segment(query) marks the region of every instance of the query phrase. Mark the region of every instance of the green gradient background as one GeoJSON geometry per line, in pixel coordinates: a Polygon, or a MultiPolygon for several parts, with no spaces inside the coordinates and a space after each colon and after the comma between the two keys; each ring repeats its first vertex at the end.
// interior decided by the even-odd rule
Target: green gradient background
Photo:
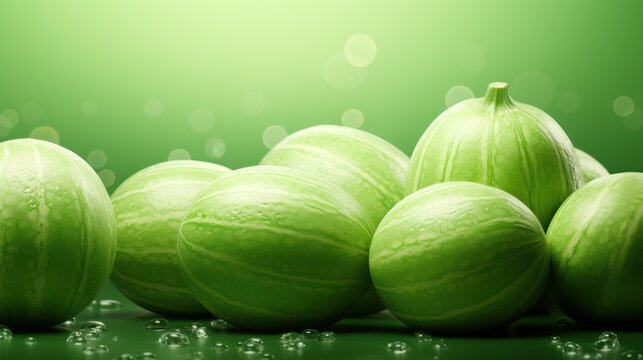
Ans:
{"type": "MultiPolygon", "coordinates": [[[[514,99],[541,107],[558,121],[576,145],[601,161],[611,172],[643,171],[643,2],[638,0],[598,1],[407,1],[385,2],[361,1],[113,1],[23,1],[0,2],[0,113],[9,108],[17,111],[21,120],[1,140],[28,136],[36,126],[51,126],[59,132],[62,145],[84,157],[97,148],[108,154],[106,167],[117,175],[110,191],[137,170],[165,160],[174,148],[188,149],[193,159],[215,161],[233,169],[258,163],[267,150],[262,141],[263,132],[269,125],[282,125],[289,133],[316,124],[340,124],[343,111],[356,108],[366,116],[362,128],[389,140],[409,155],[428,124],[445,108],[445,94],[455,86],[465,86],[481,97],[489,81],[508,81],[514,99]],[[369,67],[359,70],[341,62],[344,43],[351,35],[368,34],[377,44],[377,57],[369,67]],[[191,132],[187,118],[196,109],[206,109],[214,115],[215,125],[206,133],[191,132]],[[219,159],[208,158],[203,146],[212,136],[224,140],[228,151],[219,159]],[[614,114],[613,102],[619,96],[629,96],[638,107],[626,118],[614,114]],[[253,115],[243,111],[246,94],[257,94],[266,101],[262,112],[253,115]],[[324,75],[330,61],[338,61],[347,78],[335,77],[335,81],[353,86],[334,86],[324,75]],[[143,106],[151,97],[162,101],[165,111],[157,118],[147,117],[143,106]],[[82,106],[89,101],[99,105],[96,114],[86,115],[82,106]],[[576,110],[569,98],[581,99],[576,110]]],[[[527,318],[504,334],[488,339],[448,339],[452,350],[439,358],[560,358],[546,343],[550,335],[561,331],[553,326],[554,319],[540,319],[532,326],[527,318]]],[[[339,324],[336,331],[350,333],[331,350],[312,350],[298,354],[277,353],[287,358],[374,358],[393,358],[384,348],[387,341],[402,340],[413,343],[411,332],[396,321],[379,319],[371,327],[362,321],[349,320],[339,324]]],[[[163,353],[141,329],[147,315],[131,303],[125,303],[125,312],[97,317],[86,313],[80,319],[101,318],[115,326],[122,339],[109,354],[92,357],[109,359],[124,351],[160,351],[160,359],[180,355],[188,359],[190,350],[163,353]]],[[[27,334],[18,334],[13,344],[0,344],[1,359],[32,357],[86,358],[76,349],[60,351],[67,333],[36,334],[42,340],[31,350],[22,343],[27,334]]],[[[563,337],[581,342],[587,351],[600,330],[578,328],[563,337]]],[[[641,343],[641,332],[623,333],[627,348],[641,343]]],[[[426,358],[435,354],[419,350],[415,349],[404,358],[426,358]]],[[[109,286],[100,297],[124,299],[109,286]]],[[[251,334],[232,334],[229,345],[251,334]]],[[[261,336],[276,344],[276,336],[261,336]]]]}
{"type": "Polygon", "coordinates": [[[234,168],[256,164],[267,150],[261,141],[264,128],[278,124],[291,132],[319,123],[341,124],[342,112],[354,107],[365,115],[363,129],[387,139],[409,154],[427,125],[445,108],[445,93],[456,84],[468,87],[480,97],[490,81],[509,81],[514,98],[543,108],[559,122],[575,144],[600,160],[611,172],[643,171],[643,68],[641,64],[643,52],[643,3],[638,0],[601,2],[565,1],[514,2],[432,1],[371,2],[367,1],[327,1],[318,3],[294,1],[117,1],[13,1],[0,4],[0,109],[16,109],[24,119],[3,138],[26,137],[36,125],[52,125],[60,134],[62,144],[84,157],[93,149],[103,149],[109,157],[106,167],[116,173],[116,185],[138,169],[165,160],[172,149],[185,148],[194,159],[207,160],[203,145],[211,136],[224,139],[228,151],[216,162],[234,168]],[[377,57],[369,67],[354,71],[367,77],[354,87],[337,88],[324,79],[324,67],[333,56],[340,60],[344,43],[352,34],[367,34],[377,42],[377,57]],[[216,119],[213,128],[203,135],[190,131],[187,118],[194,109],[208,109],[216,119]],[[249,92],[262,94],[266,108],[256,116],[243,113],[242,98],[249,92]],[[626,95],[640,108],[627,118],[618,117],[611,106],[615,98],[626,95]],[[144,103],[152,97],[163,101],[165,112],[153,120],[143,113],[144,103]],[[570,91],[581,97],[580,109],[565,112],[565,98],[570,91]],[[99,110],[91,117],[82,112],[86,101],[95,101],[99,110]],[[29,119],[34,103],[38,104],[43,114],[37,123],[29,119]]]}

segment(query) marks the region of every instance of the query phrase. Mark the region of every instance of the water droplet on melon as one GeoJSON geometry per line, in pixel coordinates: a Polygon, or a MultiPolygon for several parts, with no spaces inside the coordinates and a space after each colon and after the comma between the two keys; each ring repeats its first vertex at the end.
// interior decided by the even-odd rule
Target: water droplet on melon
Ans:
{"type": "Polygon", "coordinates": [[[334,332],[330,331],[325,331],[319,334],[318,341],[327,343],[330,342],[335,342],[336,340],[336,335],[334,332]]]}
{"type": "Polygon", "coordinates": [[[148,330],[156,331],[165,330],[168,328],[169,324],[168,320],[164,318],[154,318],[150,320],[145,324],[145,328],[148,330]]]}
{"type": "Polygon", "coordinates": [[[400,341],[394,341],[396,342],[391,342],[387,344],[387,350],[392,352],[396,354],[401,354],[405,353],[410,350],[409,346],[405,343],[400,341]]]}
{"type": "Polygon", "coordinates": [[[159,343],[163,345],[175,347],[180,346],[185,346],[190,344],[190,341],[187,335],[177,331],[168,331],[161,335],[159,339],[159,343]]]}

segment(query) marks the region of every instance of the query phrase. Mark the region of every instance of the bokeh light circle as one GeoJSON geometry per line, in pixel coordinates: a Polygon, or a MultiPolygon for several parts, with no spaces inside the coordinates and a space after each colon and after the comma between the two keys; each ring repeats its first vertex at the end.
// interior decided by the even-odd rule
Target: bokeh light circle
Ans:
{"type": "Polygon", "coordinates": [[[241,98],[241,110],[244,114],[251,115],[257,115],[261,113],[265,110],[267,103],[266,97],[263,93],[255,91],[251,91],[243,94],[241,98]]]}
{"type": "Polygon", "coordinates": [[[34,128],[31,132],[29,136],[31,138],[47,141],[57,144],[60,144],[60,136],[57,130],[52,127],[48,126],[41,126],[34,128]]]}
{"type": "Polygon", "coordinates": [[[160,117],[164,111],[164,105],[162,101],[156,98],[150,98],[144,103],[143,110],[144,113],[147,117],[152,119],[160,117]]]}
{"type": "Polygon", "coordinates": [[[115,182],[116,178],[115,173],[111,170],[107,169],[103,169],[98,172],[98,175],[101,180],[106,188],[108,188],[112,186],[115,182]]]}
{"type": "Polygon", "coordinates": [[[342,114],[341,121],[344,126],[355,128],[360,128],[363,124],[365,119],[363,113],[356,109],[349,109],[342,114]]]}
{"type": "Polygon", "coordinates": [[[217,159],[222,157],[226,152],[226,144],[222,139],[218,138],[211,138],[206,141],[204,148],[206,155],[211,158],[217,159]]]}
{"type": "Polygon", "coordinates": [[[582,102],[580,95],[572,91],[565,91],[558,96],[557,101],[557,105],[560,110],[567,113],[572,113],[581,108],[582,102]]]}
{"type": "Polygon", "coordinates": [[[450,107],[464,100],[469,99],[474,97],[472,90],[465,86],[457,85],[448,90],[447,94],[446,94],[444,99],[446,107],[450,107]]]}
{"type": "Polygon", "coordinates": [[[349,89],[357,87],[367,79],[368,75],[368,70],[364,67],[357,67],[351,66],[341,54],[335,54],[327,59],[322,68],[322,75],[324,80],[333,87],[340,89],[349,89]]]}
{"type": "Polygon", "coordinates": [[[88,116],[92,116],[96,114],[98,111],[98,105],[96,101],[92,100],[86,100],[82,105],[82,113],[88,116]]]}
{"type": "Polygon", "coordinates": [[[16,110],[12,109],[5,109],[0,115],[5,117],[9,119],[11,124],[11,127],[15,127],[19,122],[20,120],[20,116],[18,112],[16,110]]]}
{"type": "Polygon", "coordinates": [[[87,163],[93,168],[95,169],[99,169],[105,166],[107,162],[108,158],[106,153],[102,150],[98,149],[90,151],[86,158],[87,163]]]}
{"type": "Polygon", "coordinates": [[[8,135],[11,131],[13,126],[12,123],[11,119],[7,116],[2,114],[0,114],[0,137],[3,137],[8,135]]]}
{"type": "Polygon", "coordinates": [[[518,75],[509,85],[509,91],[511,96],[518,101],[524,103],[541,108],[546,108],[551,105],[555,95],[555,84],[549,75],[541,71],[528,71],[518,75]]]}
{"type": "Polygon", "coordinates": [[[288,135],[286,130],[282,127],[277,125],[271,125],[266,128],[263,133],[262,139],[265,146],[270,149],[276,145],[288,135]]]}
{"type": "Polygon", "coordinates": [[[624,117],[628,116],[633,113],[636,107],[634,101],[630,97],[626,96],[618,96],[613,102],[613,110],[615,114],[619,116],[624,117]]]}
{"type": "Polygon", "coordinates": [[[192,159],[188,151],[184,149],[175,149],[170,152],[168,156],[168,161],[181,160],[188,160],[192,159]]]}
{"type": "Polygon", "coordinates": [[[623,124],[626,130],[634,132],[640,130],[643,126],[643,110],[637,108],[628,116],[623,119],[623,124]]]}
{"type": "Polygon", "coordinates": [[[193,132],[200,133],[205,133],[212,129],[214,122],[214,116],[210,110],[204,109],[195,109],[189,114],[188,119],[188,126],[193,132]]]}
{"type": "Polygon", "coordinates": [[[377,55],[377,44],[370,36],[363,34],[355,34],[346,40],[343,50],[344,57],[349,64],[356,67],[365,67],[370,65],[375,59],[377,55]]]}

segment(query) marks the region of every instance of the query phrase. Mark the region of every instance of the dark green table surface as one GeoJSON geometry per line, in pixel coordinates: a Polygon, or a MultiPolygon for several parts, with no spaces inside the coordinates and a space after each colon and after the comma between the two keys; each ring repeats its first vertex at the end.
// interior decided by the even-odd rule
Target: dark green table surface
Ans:
{"type": "MultiPolygon", "coordinates": [[[[572,322],[558,323],[564,316],[533,316],[524,318],[504,331],[486,336],[473,337],[433,337],[433,342],[418,343],[415,339],[414,332],[385,312],[367,318],[343,320],[329,329],[338,335],[335,343],[324,343],[308,340],[305,348],[292,351],[282,349],[279,343],[279,334],[252,333],[232,328],[225,331],[212,331],[208,337],[191,341],[190,346],[171,348],[159,344],[158,339],[162,332],[149,331],[143,327],[150,318],[159,317],[129,302],[109,284],[96,299],[111,299],[120,301],[123,305],[119,310],[103,311],[87,309],[77,316],[73,330],[88,320],[98,320],[107,324],[108,330],[97,340],[88,342],[93,346],[103,344],[109,346],[109,352],[88,355],[83,352],[83,346],[74,346],[66,343],[70,330],[60,328],[45,332],[14,333],[12,341],[0,341],[0,360],[17,359],[78,359],[99,360],[117,358],[122,354],[129,353],[135,356],[144,352],[153,352],[161,359],[194,359],[193,355],[201,351],[207,359],[266,359],[257,354],[246,354],[237,350],[237,342],[253,337],[260,337],[264,342],[267,352],[275,355],[275,359],[486,359],[566,359],[549,342],[552,335],[559,335],[564,340],[579,343],[586,352],[594,352],[593,343],[601,332],[608,329],[591,329],[572,322]],[[387,344],[394,341],[404,341],[411,349],[403,354],[394,354],[386,349],[387,344]],[[227,351],[217,351],[213,347],[216,342],[225,343],[231,348],[227,351]],[[444,351],[436,351],[435,345],[442,338],[449,347],[444,351]],[[31,345],[25,344],[26,337],[34,337],[38,343],[31,345]]],[[[643,332],[616,330],[621,344],[621,351],[629,348],[643,353],[643,332]]],[[[169,319],[171,329],[181,327],[196,321],[207,325],[213,319],[169,319]]],[[[620,352],[603,353],[603,359],[620,359],[620,352]]]]}

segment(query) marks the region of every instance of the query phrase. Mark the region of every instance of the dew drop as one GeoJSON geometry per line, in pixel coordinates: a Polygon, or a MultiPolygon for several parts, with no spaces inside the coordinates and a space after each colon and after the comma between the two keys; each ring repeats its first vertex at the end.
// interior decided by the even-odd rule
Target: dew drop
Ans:
{"type": "Polygon", "coordinates": [[[550,344],[554,345],[559,344],[563,341],[562,340],[560,336],[552,336],[550,340],[550,344]]]}
{"type": "Polygon", "coordinates": [[[599,335],[598,340],[604,339],[617,340],[618,340],[618,337],[616,333],[610,331],[607,331],[603,332],[599,335]]]}
{"type": "Polygon", "coordinates": [[[334,332],[330,331],[325,331],[319,334],[318,341],[327,343],[336,341],[336,335],[334,332]]]}
{"type": "Polygon", "coordinates": [[[134,360],[136,359],[133,355],[128,353],[125,353],[120,355],[119,356],[118,358],[115,359],[120,360],[134,360]]]}
{"type": "Polygon", "coordinates": [[[401,354],[405,353],[410,350],[409,346],[405,343],[400,341],[394,341],[396,342],[391,342],[387,344],[387,350],[392,352],[396,354],[401,354]]]}
{"type": "Polygon", "coordinates": [[[86,340],[98,340],[100,336],[100,332],[98,329],[92,328],[86,328],[80,330],[83,334],[85,336],[86,340]]]}
{"type": "Polygon", "coordinates": [[[25,343],[28,345],[33,345],[37,343],[37,340],[33,337],[28,337],[25,339],[25,343]]]}
{"type": "Polygon", "coordinates": [[[138,354],[136,357],[137,360],[146,360],[155,359],[157,358],[157,354],[152,352],[145,352],[138,354]]]}
{"type": "Polygon", "coordinates": [[[423,332],[415,332],[414,334],[417,342],[430,342],[432,341],[432,337],[428,334],[423,332]]]}
{"type": "Polygon", "coordinates": [[[563,354],[566,355],[570,356],[579,355],[582,351],[582,349],[580,345],[576,343],[567,341],[563,346],[562,349],[563,354]]]}
{"type": "Polygon", "coordinates": [[[203,327],[199,327],[194,331],[193,336],[197,338],[204,338],[208,336],[208,332],[207,328],[203,327]]]}
{"type": "Polygon", "coordinates": [[[83,349],[83,353],[84,353],[88,355],[94,354],[96,350],[93,346],[87,346],[83,349]]]}
{"type": "Polygon", "coordinates": [[[194,359],[203,359],[205,358],[205,354],[203,352],[199,351],[192,354],[191,357],[194,359]]]}
{"type": "Polygon", "coordinates": [[[620,343],[619,345],[619,340],[608,338],[601,338],[595,342],[594,345],[594,349],[598,351],[606,352],[611,351],[618,350],[620,343]]]}
{"type": "Polygon", "coordinates": [[[169,323],[167,319],[163,318],[154,318],[150,320],[144,325],[147,330],[156,331],[167,330],[169,323]]]}
{"type": "Polygon", "coordinates": [[[96,300],[95,300],[91,302],[87,307],[88,310],[96,310],[98,306],[98,304],[96,300]]]}
{"type": "Polygon", "coordinates": [[[449,349],[448,345],[445,343],[444,339],[440,339],[439,342],[434,345],[434,348],[438,351],[444,351],[449,349]]]}
{"type": "Polygon", "coordinates": [[[168,331],[161,335],[158,341],[163,345],[175,347],[182,346],[190,345],[190,341],[187,335],[177,331],[168,331]]]}
{"type": "Polygon", "coordinates": [[[319,337],[320,333],[315,329],[304,329],[306,330],[302,331],[301,335],[303,338],[304,339],[316,339],[319,337]]]}
{"type": "Polygon", "coordinates": [[[280,342],[291,342],[298,341],[304,339],[304,335],[301,334],[296,332],[288,332],[280,335],[280,339],[279,337],[280,342]]]}
{"type": "Polygon", "coordinates": [[[289,351],[293,351],[297,349],[296,343],[292,341],[286,341],[281,343],[282,348],[289,351]]]}
{"type": "Polygon", "coordinates": [[[118,336],[115,336],[111,339],[114,341],[118,341],[119,340],[118,336]]]}
{"type": "Polygon", "coordinates": [[[628,350],[621,353],[621,359],[636,360],[643,360],[643,354],[641,354],[634,350],[628,350]]]}
{"type": "Polygon", "coordinates": [[[73,317],[72,318],[62,323],[61,325],[65,327],[70,327],[74,325],[76,321],[76,319],[77,318],[73,317]]]}
{"type": "Polygon", "coordinates": [[[117,310],[121,309],[122,305],[119,301],[106,299],[98,301],[98,310],[103,311],[110,311],[117,310]]]}
{"type": "Polygon", "coordinates": [[[240,348],[245,353],[262,353],[264,349],[264,345],[262,340],[259,338],[251,338],[242,343],[242,344],[240,348]]]}
{"type": "Polygon", "coordinates": [[[211,328],[216,331],[222,331],[226,330],[229,326],[229,325],[226,320],[220,319],[215,319],[210,322],[210,328],[211,328]]]}
{"type": "Polygon", "coordinates": [[[107,327],[103,322],[97,321],[86,321],[85,323],[81,325],[81,329],[95,329],[99,331],[100,332],[105,332],[107,331],[107,327]]]}
{"type": "Polygon", "coordinates": [[[101,345],[96,346],[96,352],[100,353],[104,353],[109,352],[109,349],[107,345],[105,345],[101,344],[101,345]]]}
{"type": "Polygon", "coordinates": [[[66,341],[69,344],[76,346],[86,345],[87,341],[83,332],[79,331],[73,331],[69,336],[66,341]]]}
{"type": "Polygon", "coordinates": [[[268,353],[263,353],[261,356],[262,358],[267,359],[275,359],[275,355],[268,353]]]}
{"type": "Polygon", "coordinates": [[[219,342],[218,342],[216,343],[215,343],[213,348],[218,351],[225,351],[229,350],[229,346],[223,343],[219,342]]]}
{"type": "Polygon", "coordinates": [[[202,327],[202,324],[197,322],[194,322],[184,326],[182,331],[188,334],[194,334],[194,333],[198,328],[202,327]]]}
{"type": "Polygon", "coordinates": [[[13,334],[11,330],[7,328],[0,328],[0,341],[9,341],[13,338],[13,334]]]}

